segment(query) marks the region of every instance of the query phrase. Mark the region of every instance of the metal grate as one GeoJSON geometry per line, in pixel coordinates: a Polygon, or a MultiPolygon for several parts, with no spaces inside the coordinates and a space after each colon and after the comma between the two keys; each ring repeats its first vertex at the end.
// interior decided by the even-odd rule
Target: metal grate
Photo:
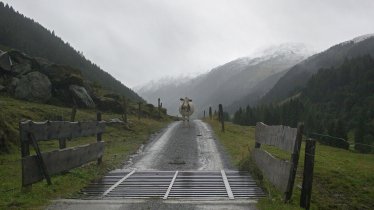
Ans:
{"type": "Polygon", "coordinates": [[[256,184],[248,172],[232,171],[145,171],[137,171],[118,172],[112,172],[108,174],[100,180],[92,183],[80,191],[87,199],[110,198],[161,198],[165,199],[172,198],[215,198],[219,197],[232,199],[237,198],[254,198],[263,197],[264,193],[256,184]]]}

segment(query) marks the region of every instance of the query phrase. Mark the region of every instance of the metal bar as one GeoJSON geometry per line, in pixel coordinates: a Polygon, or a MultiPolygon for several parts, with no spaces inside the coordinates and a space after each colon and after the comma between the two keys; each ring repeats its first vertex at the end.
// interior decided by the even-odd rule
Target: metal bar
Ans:
{"type": "Polygon", "coordinates": [[[175,181],[178,174],[178,171],[176,171],[172,180],[170,183],[170,184],[163,198],[164,200],[167,199],[170,192],[175,181]]]}
{"type": "Polygon", "coordinates": [[[117,182],[113,185],[107,190],[104,192],[102,196],[104,197],[105,196],[108,194],[120,184],[124,181],[134,173],[135,173],[136,169],[135,169],[129,173],[124,177],[117,182]]]}
{"type": "Polygon", "coordinates": [[[231,190],[230,185],[226,176],[226,174],[224,170],[221,170],[222,178],[226,188],[227,194],[229,198],[230,199],[234,199],[234,196],[231,190]]]}

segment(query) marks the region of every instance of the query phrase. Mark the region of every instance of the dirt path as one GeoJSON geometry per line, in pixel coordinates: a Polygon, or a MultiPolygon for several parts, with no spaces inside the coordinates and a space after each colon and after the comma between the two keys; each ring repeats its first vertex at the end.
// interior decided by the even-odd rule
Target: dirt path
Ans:
{"type": "Polygon", "coordinates": [[[190,126],[185,125],[181,122],[175,122],[169,125],[167,129],[154,138],[139,154],[133,157],[130,163],[125,165],[124,169],[153,170],[218,170],[232,168],[226,156],[214,138],[210,126],[200,120],[195,120],[190,123],[190,126]]]}

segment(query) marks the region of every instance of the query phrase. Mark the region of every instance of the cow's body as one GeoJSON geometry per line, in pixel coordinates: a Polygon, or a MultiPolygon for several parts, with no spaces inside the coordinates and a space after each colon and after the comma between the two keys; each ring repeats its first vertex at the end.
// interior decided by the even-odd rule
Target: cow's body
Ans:
{"type": "Polygon", "coordinates": [[[193,105],[192,100],[186,97],[184,99],[182,98],[180,99],[181,103],[179,107],[179,111],[185,124],[186,120],[189,124],[189,117],[193,114],[194,110],[194,106],[193,105]]]}

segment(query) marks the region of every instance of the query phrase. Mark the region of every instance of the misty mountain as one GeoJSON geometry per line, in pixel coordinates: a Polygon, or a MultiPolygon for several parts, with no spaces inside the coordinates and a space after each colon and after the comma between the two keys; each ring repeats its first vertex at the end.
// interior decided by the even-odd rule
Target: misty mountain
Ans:
{"type": "Polygon", "coordinates": [[[314,55],[294,66],[283,76],[279,80],[269,92],[261,99],[261,103],[267,103],[280,101],[299,92],[307,83],[311,76],[318,72],[319,69],[324,68],[332,68],[341,65],[345,60],[366,55],[374,56],[374,34],[370,34],[357,37],[353,39],[336,45],[320,53],[314,55]]]}
{"type": "Polygon", "coordinates": [[[219,66],[204,74],[191,78],[178,78],[162,80],[156,82],[152,82],[138,89],[139,94],[150,103],[156,103],[159,96],[163,103],[164,107],[168,109],[169,113],[174,115],[178,113],[179,98],[186,96],[192,98],[196,106],[196,114],[201,116],[204,109],[207,110],[210,105],[215,110],[220,102],[226,107],[236,101],[237,101],[250,94],[258,95],[258,98],[268,91],[283,74],[281,73],[298,63],[311,54],[303,44],[285,44],[278,46],[269,48],[265,50],[257,56],[240,58],[219,66]]]}
{"type": "Polygon", "coordinates": [[[17,12],[11,7],[0,2],[0,45],[3,49],[8,50],[11,48],[24,52],[33,57],[40,57],[45,58],[55,63],[66,65],[79,69],[83,73],[84,78],[98,84],[105,89],[127,97],[132,100],[139,101],[143,100],[133,91],[124,85],[119,81],[83,56],[82,52],[77,51],[66,42],[65,42],[59,37],[55,35],[53,31],[50,31],[35,21],[17,12]]]}

